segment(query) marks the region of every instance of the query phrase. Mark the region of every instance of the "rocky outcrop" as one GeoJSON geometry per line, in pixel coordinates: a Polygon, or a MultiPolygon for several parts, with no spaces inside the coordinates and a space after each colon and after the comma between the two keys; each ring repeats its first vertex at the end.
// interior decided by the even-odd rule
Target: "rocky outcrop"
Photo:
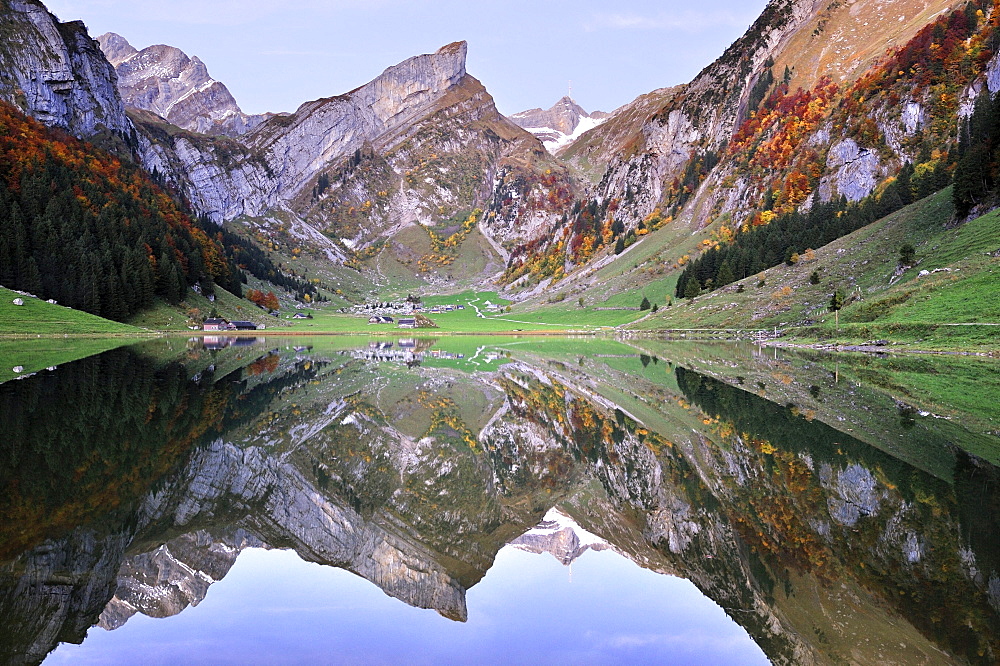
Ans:
{"type": "Polygon", "coordinates": [[[882,173],[879,156],[871,150],[862,148],[852,139],[845,139],[831,147],[828,154],[827,165],[832,174],[823,178],[820,184],[820,192],[827,201],[835,195],[845,196],[849,201],[857,202],[870,194],[875,188],[882,173]]]}
{"type": "Polygon", "coordinates": [[[61,23],[36,0],[7,0],[0,16],[0,98],[16,105],[26,113],[47,125],[61,128],[80,137],[98,140],[112,135],[127,140],[134,130],[126,115],[117,91],[115,73],[80,21],[61,23]]]}
{"type": "Polygon", "coordinates": [[[465,75],[466,44],[462,42],[444,47],[434,54],[415,57],[388,69],[373,81],[347,94],[306,103],[291,115],[270,119],[247,137],[248,147],[266,157],[285,197],[293,198],[316,176],[320,169],[359,150],[366,142],[384,148],[389,144],[393,133],[410,126],[427,114],[465,75]]]}
{"type": "Polygon", "coordinates": [[[243,113],[225,85],[211,77],[204,63],[196,57],[189,57],[179,49],[164,45],[154,45],[138,51],[123,37],[114,33],[106,33],[96,38],[109,61],[115,68],[118,75],[118,88],[125,103],[129,106],[155,113],[174,125],[195,132],[212,135],[238,136],[257,126],[273,114],[250,115],[243,113]]]}
{"type": "Polygon", "coordinates": [[[0,569],[0,615],[4,620],[0,635],[0,659],[6,664],[39,664],[59,642],[81,643],[113,593],[115,576],[132,534],[127,531],[106,534],[90,529],[79,529],[67,538],[48,542],[0,569]]]}

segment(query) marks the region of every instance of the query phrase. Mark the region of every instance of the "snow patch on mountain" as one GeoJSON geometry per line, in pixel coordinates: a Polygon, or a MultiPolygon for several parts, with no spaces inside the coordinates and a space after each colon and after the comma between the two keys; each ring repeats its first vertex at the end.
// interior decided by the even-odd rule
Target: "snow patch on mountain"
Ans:
{"type": "Polygon", "coordinates": [[[540,523],[508,544],[517,549],[538,554],[548,552],[565,565],[570,564],[588,550],[600,551],[611,548],[607,541],[583,528],[571,517],[557,508],[552,508],[546,514],[540,523]]]}
{"type": "Polygon", "coordinates": [[[603,123],[607,118],[583,117],[580,121],[575,130],[570,134],[566,134],[550,128],[523,128],[531,133],[536,135],[542,142],[548,152],[554,155],[563,148],[571,144],[586,132],[597,127],[603,123]]]}
{"type": "Polygon", "coordinates": [[[582,134],[600,125],[609,115],[601,112],[589,113],[567,96],[562,98],[548,110],[534,109],[520,112],[511,116],[510,120],[538,138],[550,153],[554,154],[574,141],[582,134]]]}

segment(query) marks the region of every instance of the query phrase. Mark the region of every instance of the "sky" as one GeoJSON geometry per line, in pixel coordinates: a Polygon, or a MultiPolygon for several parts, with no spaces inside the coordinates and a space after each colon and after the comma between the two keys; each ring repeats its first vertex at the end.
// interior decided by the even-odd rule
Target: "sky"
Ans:
{"type": "Polygon", "coordinates": [[[502,549],[485,577],[467,592],[468,622],[453,622],[430,610],[409,607],[366,580],[340,569],[304,562],[292,551],[245,550],[223,580],[211,585],[203,602],[172,617],[157,619],[136,615],[116,631],[92,628],[81,646],[63,642],[46,660],[46,666],[123,664],[314,663],[377,664],[634,664],[740,666],[764,666],[770,662],[744,629],[689,581],[645,570],[613,551],[585,552],[568,570],[549,554],[534,555],[510,547],[502,549]]]}
{"type": "Polygon", "coordinates": [[[471,0],[153,0],[46,0],[47,7],[63,21],[84,20],[92,36],[115,31],[139,49],[155,44],[170,44],[205,62],[212,77],[225,83],[246,113],[292,111],[305,101],[344,93],[366,83],[396,63],[461,39],[469,42],[468,72],[483,82],[494,97],[500,111],[508,115],[534,107],[548,108],[572,88],[572,95],[587,111],[610,111],[649,91],[689,81],[747,29],[767,4],[765,0],[616,0],[510,0],[490,3],[471,0]]]}

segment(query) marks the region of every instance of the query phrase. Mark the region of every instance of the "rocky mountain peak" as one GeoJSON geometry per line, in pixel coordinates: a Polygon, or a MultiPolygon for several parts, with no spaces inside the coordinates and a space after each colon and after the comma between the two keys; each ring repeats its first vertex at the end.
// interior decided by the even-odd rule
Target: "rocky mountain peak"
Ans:
{"type": "Polygon", "coordinates": [[[352,91],[351,95],[372,104],[372,109],[380,120],[387,122],[404,109],[419,107],[424,102],[458,84],[466,75],[467,42],[462,41],[449,44],[439,49],[433,54],[420,55],[388,68],[377,78],[368,84],[352,91]]]}
{"type": "Polygon", "coordinates": [[[510,120],[538,137],[551,153],[556,153],[586,131],[595,127],[610,115],[602,112],[589,113],[568,95],[558,100],[552,107],[546,110],[538,108],[523,111],[510,116],[510,120]]]}
{"type": "Polygon", "coordinates": [[[568,515],[557,508],[549,510],[543,519],[538,525],[512,541],[509,545],[520,550],[537,554],[548,552],[564,565],[568,566],[588,550],[600,551],[611,547],[605,540],[587,531],[568,515]]]}
{"type": "Polygon", "coordinates": [[[109,32],[97,37],[97,41],[108,60],[112,65],[117,67],[122,62],[139,52],[125,38],[118,34],[109,32]]]}
{"type": "Polygon", "coordinates": [[[166,45],[154,45],[138,51],[123,37],[114,33],[107,33],[96,38],[105,55],[115,68],[118,75],[118,88],[126,105],[155,113],[179,127],[204,134],[239,135],[261,123],[268,115],[249,116],[243,112],[225,85],[211,77],[205,64],[198,57],[190,57],[178,48],[166,45]]]}
{"type": "Polygon", "coordinates": [[[286,192],[297,193],[307,186],[320,169],[360,149],[367,143],[380,150],[389,148],[400,140],[399,133],[412,130],[414,125],[437,110],[466,96],[459,89],[472,78],[466,74],[467,43],[456,42],[443,47],[432,54],[418,55],[388,68],[372,81],[345,94],[304,103],[293,114],[266,122],[246,137],[252,147],[274,157],[271,170],[283,176],[282,186],[286,192]],[[456,99],[445,99],[451,92],[456,99]]]}

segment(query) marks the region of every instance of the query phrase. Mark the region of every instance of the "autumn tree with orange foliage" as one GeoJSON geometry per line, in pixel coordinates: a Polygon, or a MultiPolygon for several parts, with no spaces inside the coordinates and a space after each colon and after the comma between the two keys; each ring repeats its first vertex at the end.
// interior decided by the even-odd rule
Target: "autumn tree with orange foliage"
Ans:
{"type": "Polygon", "coordinates": [[[189,287],[200,284],[210,291],[214,282],[225,286],[240,278],[221,247],[183,213],[172,199],[135,165],[124,162],[62,132],[44,127],[8,104],[0,102],[0,284],[108,318],[122,321],[152,304],[155,295],[175,304],[184,298],[189,287]]]}

